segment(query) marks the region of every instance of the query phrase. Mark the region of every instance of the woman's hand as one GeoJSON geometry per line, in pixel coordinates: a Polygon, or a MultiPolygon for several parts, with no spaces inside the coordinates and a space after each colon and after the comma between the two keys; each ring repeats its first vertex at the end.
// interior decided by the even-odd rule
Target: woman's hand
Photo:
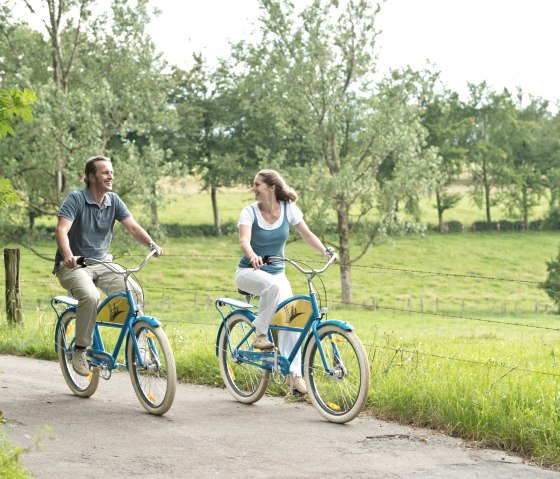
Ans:
{"type": "Polygon", "coordinates": [[[249,259],[252,266],[254,270],[260,269],[263,265],[262,257],[256,255],[249,259]]]}

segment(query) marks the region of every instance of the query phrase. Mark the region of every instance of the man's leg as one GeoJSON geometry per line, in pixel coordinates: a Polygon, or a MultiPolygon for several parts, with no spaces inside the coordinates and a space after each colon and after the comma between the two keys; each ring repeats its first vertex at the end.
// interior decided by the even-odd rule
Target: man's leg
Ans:
{"type": "Polygon", "coordinates": [[[89,268],[81,268],[69,269],[61,264],[57,273],[57,277],[62,287],[66,289],[78,302],[76,317],[76,323],[75,346],[86,348],[92,345],[93,330],[95,326],[97,307],[100,297],[99,291],[95,285],[93,279],[94,271],[89,268]]]}
{"type": "MultiPolygon", "coordinates": [[[[103,267],[103,270],[98,270],[97,285],[106,295],[109,295],[118,292],[125,292],[125,287],[124,280],[122,275],[115,273],[107,268],[103,267]]],[[[128,280],[128,286],[131,290],[131,291],[139,317],[144,314],[144,301],[142,289],[135,281],[130,278],[128,280]]],[[[114,264],[117,269],[122,270],[121,266],[114,264]]]]}

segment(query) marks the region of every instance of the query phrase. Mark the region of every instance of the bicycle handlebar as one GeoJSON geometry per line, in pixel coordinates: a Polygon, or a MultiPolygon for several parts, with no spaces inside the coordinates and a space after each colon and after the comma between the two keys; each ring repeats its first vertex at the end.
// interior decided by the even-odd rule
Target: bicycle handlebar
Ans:
{"type": "Polygon", "coordinates": [[[87,267],[89,265],[98,264],[102,264],[116,273],[122,274],[123,273],[128,273],[128,274],[137,272],[141,270],[152,256],[158,252],[154,249],[151,249],[145,258],[138,267],[134,268],[124,268],[124,271],[118,270],[112,266],[112,262],[103,260],[99,260],[94,258],[89,258],[81,256],[77,260],[77,264],[83,268],[87,267]]]}
{"type": "Polygon", "coordinates": [[[318,270],[313,269],[309,270],[303,269],[299,264],[292,260],[288,258],[280,256],[267,255],[263,256],[263,263],[268,264],[281,261],[289,263],[302,273],[306,275],[311,275],[320,274],[324,272],[337,258],[337,254],[333,250],[329,248],[330,258],[322,269],[318,270]]]}

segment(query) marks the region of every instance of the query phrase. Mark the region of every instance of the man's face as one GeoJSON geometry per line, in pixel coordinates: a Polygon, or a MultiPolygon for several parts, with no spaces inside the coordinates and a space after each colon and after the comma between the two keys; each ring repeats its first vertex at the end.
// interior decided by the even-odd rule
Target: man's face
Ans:
{"type": "Polygon", "coordinates": [[[90,184],[100,191],[106,192],[112,190],[113,178],[113,171],[111,162],[105,161],[99,161],[95,163],[96,167],[96,171],[95,174],[90,176],[90,184]]]}

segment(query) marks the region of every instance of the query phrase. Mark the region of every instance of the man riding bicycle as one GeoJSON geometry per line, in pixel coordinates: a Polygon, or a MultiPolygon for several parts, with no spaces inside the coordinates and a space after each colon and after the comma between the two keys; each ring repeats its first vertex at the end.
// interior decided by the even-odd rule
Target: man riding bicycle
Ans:
{"type": "MultiPolygon", "coordinates": [[[[106,295],[122,290],[122,278],[101,265],[93,265],[86,268],[78,267],[77,261],[80,256],[103,260],[112,258],[107,253],[111,243],[114,222],[118,220],[137,242],[156,251],[156,256],[163,254],[162,249],[154,243],[150,236],[134,219],[125,204],[116,193],[112,192],[114,176],[111,159],[101,156],[94,156],[86,161],[84,172],[85,188],[71,192],[64,200],[58,214],[58,221],[55,232],[57,247],[53,272],[57,277],[60,283],[78,302],[76,317],[75,351],[72,358],[72,367],[78,375],[86,376],[90,373],[85,351],[92,345],[92,336],[95,325],[97,308],[100,298],[99,287],[106,295]]],[[[138,304],[139,314],[143,314],[143,295],[140,286],[132,280],[128,281],[138,304]]]]}

